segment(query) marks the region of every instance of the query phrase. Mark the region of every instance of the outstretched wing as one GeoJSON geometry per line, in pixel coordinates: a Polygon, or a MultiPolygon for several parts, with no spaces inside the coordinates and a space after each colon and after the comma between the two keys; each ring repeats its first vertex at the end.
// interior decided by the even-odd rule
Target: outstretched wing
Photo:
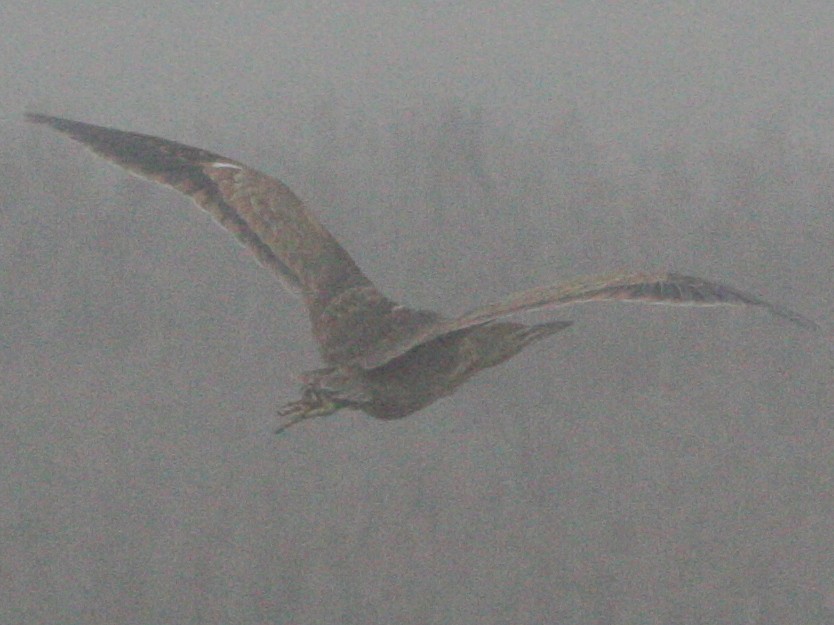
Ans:
{"type": "Polygon", "coordinates": [[[348,254],[287,186],[275,179],[237,162],[214,153],[152,136],[37,114],[27,114],[28,121],[47,125],[82,143],[97,154],[136,175],[173,188],[189,196],[252,251],[261,264],[274,272],[289,290],[303,295],[308,306],[315,311],[323,309],[332,298],[348,289],[373,286],[348,254]]]}
{"type": "Polygon", "coordinates": [[[497,319],[515,314],[594,301],[629,301],[655,304],[701,306],[759,306],[778,316],[807,329],[818,328],[813,321],[789,309],[774,305],[759,298],[719,283],[673,273],[634,273],[584,277],[570,282],[535,288],[513,294],[498,302],[470,311],[455,319],[441,321],[397,344],[370,352],[362,359],[361,365],[366,368],[374,368],[382,365],[418,345],[452,332],[489,323],[497,319]]]}

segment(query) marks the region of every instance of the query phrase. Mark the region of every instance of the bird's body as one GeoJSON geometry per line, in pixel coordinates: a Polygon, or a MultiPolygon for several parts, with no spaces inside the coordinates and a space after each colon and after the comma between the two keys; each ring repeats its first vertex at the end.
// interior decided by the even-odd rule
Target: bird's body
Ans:
{"type": "MultiPolygon", "coordinates": [[[[417,346],[378,367],[367,369],[354,365],[340,365],[302,374],[305,388],[315,392],[323,404],[331,396],[344,402],[344,406],[361,410],[373,417],[384,419],[394,419],[407,416],[443,397],[453,393],[476,373],[486,368],[496,366],[515,355],[528,345],[567,327],[571,322],[558,321],[529,326],[522,324],[502,322],[475,326],[440,336],[417,346]]],[[[286,414],[295,414],[291,409],[286,414]]]]}
{"type": "Polygon", "coordinates": [[[156,137],[31,113],[27,120],[51,126],[132,173],[176,189],[189,196],[252,251],[259,262],[276,274],[287,288],[301,296],[309,312],[312,330],[326,367],[302,374],[302,398],[285,406],[278,413],[290,419],[278,431],[305,419],[330,414],[342,408],[356,409],[383,420],[407,416],[452,393],[477,372],[502,363],[532,343],[568,327],[571,321],[555,321],[531,325],[499,320],[510,315],[590,301],[619,300],[682,305],[745,305],[762,307],[803,327],[814,327],[814,323],[800,315],[719,283],[672,273],[622,273],[591,277],[515,293],[503,300],[454,318],[401,306],[381,294],[331,234],[284,184],[243,164],[214,153],[156,137]]]}

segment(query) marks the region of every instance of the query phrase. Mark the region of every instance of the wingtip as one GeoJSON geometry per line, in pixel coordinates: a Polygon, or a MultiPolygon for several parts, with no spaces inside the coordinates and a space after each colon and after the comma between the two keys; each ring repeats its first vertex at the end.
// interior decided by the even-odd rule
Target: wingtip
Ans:
{"type": "Polygon", "coordinates": [[[816,322],[805,316],[789,308],[758,299],[754,299],[750,301],[755,305],[762,306],[772,314],[808,331],[818,332],[822,329],[816,322]]]}
{"type": "Polygon", "coordinates": [[[32,123],[45,124],[49,124],[58,119],[41,113],[26,112],[24,115],[25,120],[32,123]]]}
{"type": "Polygon", "coordinates": [[[91,125],[69,119],[37,113],[28,112],[23,115],[27,122],[46,125],[51,127],[56,130],[69,134],[91,126],[91,125]]]}

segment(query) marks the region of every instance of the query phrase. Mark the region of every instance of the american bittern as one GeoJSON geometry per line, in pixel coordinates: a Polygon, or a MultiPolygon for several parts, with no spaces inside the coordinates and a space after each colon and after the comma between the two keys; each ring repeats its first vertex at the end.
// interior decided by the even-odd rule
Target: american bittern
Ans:
{"type": "Polygon", "coordinates": [[[300,295],[308,309],[314,337],[326,367],[302,374],[302,398],[279,409],[279,415],[288,418],[278,432],[306,419],[331,414],[343,408],[357,409],[379,419],[402,418],[450,394],[477,372],[504,362],[529,345],[568,327],[570,320],[527,325],[498,319],[532,310],[595,301],[622,300],[675,305],[756,305],[803,327],[812,328],[816,325],[801,315],[725,285],[675,273],[621,273],[587,278],[526,290],[454,318],[398,305],[380,293],[335,239],[293,193],[282,182],[221,155],[152,136],[31,113],[27,120],[47,125],[86,145],[94,152],[134,174],[171,187],[187,195],[253,252],[260,264],[273,271],[288,289],[300,295]]]}

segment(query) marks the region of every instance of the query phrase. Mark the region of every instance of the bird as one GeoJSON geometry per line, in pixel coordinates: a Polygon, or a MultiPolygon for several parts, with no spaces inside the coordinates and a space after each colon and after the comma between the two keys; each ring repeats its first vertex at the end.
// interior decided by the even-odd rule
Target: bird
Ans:
{"type": "Polygon", "coordinates": [[[556,320],[529,325],[507,319],[526,312],[598,301],[626,301],[673,305],[758,307],[803,328],[816,329],[816,324],[805,316],[722,283],[672,272],[620,272],[584,277],[516,292],[498,301],[452,317],[399,304],[382,294],[308,207],[281,181],[231,158],[164,138],[35,113],[25,114],[28,122],[45,125],[88,147],[92,152],[137,176],[172,188],[188,196],[253,253],[255,259],[303,301],[324,367],[300,374],[301,397],[276,410],[283,421],[276,434],[309,419],[330,415],[342,409],[361,411],[372,417],[385,420],[404,418],[451,394],[480,371],[503,363],[530,345],[566,329],[573,321],[556,320]]]}

